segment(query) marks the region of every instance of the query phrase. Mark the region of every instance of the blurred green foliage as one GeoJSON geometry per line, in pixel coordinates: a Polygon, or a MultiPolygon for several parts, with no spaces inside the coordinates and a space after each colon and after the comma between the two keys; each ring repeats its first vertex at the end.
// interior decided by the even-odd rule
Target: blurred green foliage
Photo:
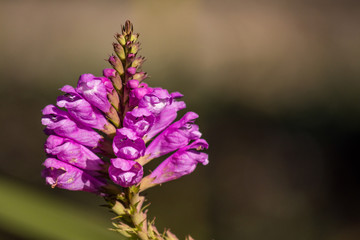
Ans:
{"type": "Polygon", "coordinates": [[[67,204],[53,196],[39,192],[39,191],[8,180],[4,178],[0,178],[0,190],[2,194],[0,200],[0,221],[1,225],[0,232],[5,231],[21,239],[73,240],[86,239],[90,240],[107,239],[120,239],[119,235],[106,229],[105,226],[110,226],[110,224],[100,220],[92,211],[85,211],[69,204],[67,204]]]}

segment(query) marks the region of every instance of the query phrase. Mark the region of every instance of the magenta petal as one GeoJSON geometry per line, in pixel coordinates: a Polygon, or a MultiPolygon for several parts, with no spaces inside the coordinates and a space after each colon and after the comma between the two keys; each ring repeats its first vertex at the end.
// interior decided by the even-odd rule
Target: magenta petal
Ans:
{"type": "Polygon", "coordinates": [[[107,78],[114,77],[115,77],[116,73],[116,70],[111,68],[106,68],[104,69],[103,70],[103,76],[107,78]]]}
{"type": "Polygon", "coordinates": [[[175,122],[166,129],[155,138],[150,144],[145,151],[145,155],[150,155],[150,159],[155,158],[176,150],[187,145],[191,140],[195,140],[200,138],[201,134],[198,130],[198,126],[194,124],[195,119],[199,117],[195,112],[187,112],[179,121],[175,122]]]}
{"type": "Polygon", "coordinates": [[[111,159],[112,164],[109,168],[109,175],[111,180],[115,183],[123,187],[129,187],[133,185],[137,184],[141,181],[143,174],[143,169],[141,165],[135,161],[122,159],[116,158],[118,159],[111,159]]]}
{"type": "Polygon", "coordinates": [[[179,109],[177,105],[173,103],[173,104],[166,106],[155,118],[154,123],[152,127],[148,132],[146,135],[146,139],[150,139],[157,135],[158,133],[162,131],[167,127],[176,119],[177,115],[177,113],[179,109]]]}
{"type": "Polygon", "coordinates": [[[94,106],[96,107],[100,110],[106,113],[110,111],[111,104],[108,100],[107,95],[112,85],[110,80],[106,78],[98,78],[91,74],[84,74],[80,76],[76,90],[76,91],[90,103],[94,106]]]}
{"type": "Polygon", "coordinates": [[[166,89],[158,88],[153,88],[152,92],[148,93],[140,98],[139,103],[139,108],[147,108],[150,112],[154,114],[155,118],[154,124],[147,134],[145,139],[150,139],[152,138],[172,123],[176,119],[177,115],[177,111],[178,111],[187,107],[183,101],[174,101],[174,98],[179,98],[183,96],[181,93],[177,92],[171,93],[170,95],[166,89]]]}
{"type": "Polygon", "coordinates": [[[131,67],[127,68],[127,73],[131,75],[134,75],[136,72],[136,68],[134,67],[131,67]]]}
{"type": "Polygon", "coordinates": [[[47,105],[43,110],[42,124],[46,126],[45,132],[55,133],[57,135],[64,137],[69,138],[77,142],[86,146],[94,148],[98,146],[99,142],[103,140],[102,136],[90,128],[86,127],[81,124],[76,122],[70,118],[68,114],[64,111],[59,109],[53,105],[47,105]]]}
{"type": "Polygon", "coordinates": [[[103,161],[95,154],[90,150],[82,145],[75,142],[69,139],[67,139],[54,135],[50,135],[47,140],[45,146],[45,150],[47,154],[54,156],[58,159],[62,161],[70,164],[79,168],[87,170],[102,170],[103,161]]]}
{"type": "Polygon", "coordinates": [[[130,80],[127,82],[127,84],[128,88],[131,89],[137,88],[139,85],[139,81],[134,79],[130,80]]]}
{"type": "Polygon", "coordinates": [[[106,185],[101,181],[81,170],[68,164],[58,160],[54,158],[47,158],[43,164],[46,168],[42,172],[43,177],[46,179],[46,183],[54,187],[58,187],[64,189],[75,191],[84,191],[96,193],[99,193],[102,186],[106,185]]]}
{"type": "Polygon", "coordinates": [[[145,143],[142,138],[138,137],[134,131],[128,128],[122,128],[117,130],[116,134],[113,140],[113,148],[114,152],[117,157],[130,160],[134,160],[139,158],[144,155],[145,147],[146,149],[145,143]]]}
{"type": "Polygon", "coordinates": [[[147,108],[148,110],[156,115],[160,113],[167,105],[171,104],[171,100],[172,100],[171,96],[166,89],[158,88],[153,88],[153,92],[149,93],[142,97],[142,98],[139,102],[139,107],[142,108],[147,108]]]}
{"type": "Polygon", "coordinates": [[[132,129],[136,134],[138,137],[142,137],[150,130],[154,123],[155,118],[154,117],[152,113],[145,108],[136,108],[131,111],[127,112],[123,122],[124,127],[132,129]]]}
{"type": "Polygon", "coordinates": [[[178,98],[182,98],[184,95],[179,92],[173,92],[170,94],[172,98],[177,99],[178,98]]]}
{"type": "Polygon", "coordinates": [[[200,150],[208,148],[208,143],[203,139],[198,139],[191,144],[187,146],[180,149],[165,160],[150,174],[150,178],[156,178],[153,182],[158,184],[177,179],[185,175],[189,174],[195,170],[197,163],[201,163],[204,165],[208,165],[208,154],[198,151],[200,150]]]}
{"type": "Polygon", "coordinates": [[[134,107],[138,105],[140,100],[146,95],[152,92],[154,90],[146,85],[148,84],[143,83],[139,84],[136,88],[136,82],[139,82],[136,80],[131,80],[128,82],[128,86],[131,90],[129,94],[129,103],[130,107],[134,107]]]}
{"type": "Polygon", "coordinates": [[[105,125],[108,123],[106,119],[101,112],[78,94],[73,87],[67,85],[60,90],[67,94],[58,97],[57,102],[57,106],[66,108],[70,116],[78,122],[88,127],[103,130],[105,125]]]}

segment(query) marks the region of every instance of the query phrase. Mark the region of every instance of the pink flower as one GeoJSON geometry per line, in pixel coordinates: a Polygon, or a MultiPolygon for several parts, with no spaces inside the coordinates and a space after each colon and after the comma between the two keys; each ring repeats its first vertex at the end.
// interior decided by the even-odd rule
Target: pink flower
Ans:
{"type": "Polygon", "coordinates": [[[158,184],[166,182],[177,179],[185,175],[189,174],[195,170],[197,163],[201,163],[204,165],[208,165],[208,154],[198,151],[200,150],[208,148],[208,143],[203,139],[198,139],[191,144],[180,149],[161,163],[150,175],[149,178],[154,178],[153,182],[158,184]]]}
{"type": "Polygon", "coordinates": [[[58,187],[64,189],[75,191],[85,191],[89,192],[98,193],[101,191],[101,187],[105,186],[105,183],[94,177],[84,171],[64,162],[58,160],[54,158],[47,158],[43,164],[45,168],[42,173],[42,176],[46,179],[46,183],[54,187],[58,187]]]}

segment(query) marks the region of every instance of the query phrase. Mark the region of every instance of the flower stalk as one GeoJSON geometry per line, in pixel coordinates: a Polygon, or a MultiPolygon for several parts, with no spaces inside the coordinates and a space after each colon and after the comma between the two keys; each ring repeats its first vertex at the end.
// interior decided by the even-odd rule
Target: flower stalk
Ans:
{"type": "MultiPolygon", "coordinates": [[[[108,199],[109,205],[111,209],[117,216],[113,218],[113,226],[112,230],[117,232],[129,239],[154,240],[179,240],[170,230],[166,230],[162,233],[159,232],[155,226],[155,220],[148,220],[147,215],[147,208],[149,204],[144,206],[145,201],[146,201],[144,196],[140,196],[140,189],[137,187],[130,187],[125,191],[117,196],[112,200],[108,199]]],[[[184,240],[193,240],[192,236],[187,236],[184,240]]]]}

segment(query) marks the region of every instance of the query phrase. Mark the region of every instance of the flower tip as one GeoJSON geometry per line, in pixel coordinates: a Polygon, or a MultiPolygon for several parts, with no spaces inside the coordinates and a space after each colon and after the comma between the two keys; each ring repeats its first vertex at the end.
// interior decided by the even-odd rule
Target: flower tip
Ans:
{"type": "Polygon", "coordinates": [[[183,116],[183,120],[186,122],[188,122],[196,119],[200,116],[196,113],[191,111],[189,112],[188,112],[183,116]]]}
{"type": "Polygon", "coordinates": [[[143,176],[143,169],[141,165],[135,161],[122,159],[117,159],[117,166],[113,165],[110,166],[108,171],[110,179],[115,183],[123,187],[129,187],[138,184],[141,180],[143,176]]]}
{"type": "Polygon", "coordinates": [[[175,99],[180,98],[182,98],[184,95],[179,92],[172,92],[171,95],[171,97],[175,99]]]}
{"type": "Polygon", "coordinates": [[[50,135],[47,139],[45,145],[45,146],[47,153],[51,153],[49,152],[47,152],[51,149],[64,143],[65,139],[56,135],[50,135]]]}
{"type": "Polygon", "coordinates": [[[133,24],[129,21],[131,20],[126,20],[125,25],[124,25],[122,30],[123,34],[130,35],[132,33],[133,29],[133,24]]]}
{"type": "Polygon", "coordinates": [[[116,70],[111,68],[106,68],[104,69],[103,70],[103,76],[107,78],[114,77],[115,77],[116,73],[116,70]]]}
{"type": "Polygon", "coordinates": [[[132,79],[127,82],[128,88],[133,89],[137,88],[139,85],[139,81],[135,79],[132,79]]]}
{"type": "Polygon", "coordinates": [[[42,109],[42,114],[44,115],[55,114],[56,108],[54,105],[50,104],[46,106],[42,109]]]}
{"type": "Polygon", "coordinates": [[[75,93],[76,92],[74,88],[73,87],[69,85],[66,85],[61,88],[59,90],[65,93],[75,93]]]}
{"type": "Polygon", "coordinates": [[[209,159],[207,158],[203,160],[202,164],[205,166],[209,164],[209,159]]]}
{"type": "Polygon", "coordinates": [[[128,74],[133,75],[136,73],[136,67],[129,67],[127,70],[128,74]]]}
{"type": "Polygon", "coordinates": [[[92,74],[88,73],[80,75],[79,79],[78,84],[81,82],[86,82],[90,81],[96,77],[92,74]]]}
{"type": "Polygon", "coordinates": [[[124,35],[117,33],[115,36],[115,38],[118,42],[120,44],[123,46],[126,44],[126,40],[124,35]]]}

